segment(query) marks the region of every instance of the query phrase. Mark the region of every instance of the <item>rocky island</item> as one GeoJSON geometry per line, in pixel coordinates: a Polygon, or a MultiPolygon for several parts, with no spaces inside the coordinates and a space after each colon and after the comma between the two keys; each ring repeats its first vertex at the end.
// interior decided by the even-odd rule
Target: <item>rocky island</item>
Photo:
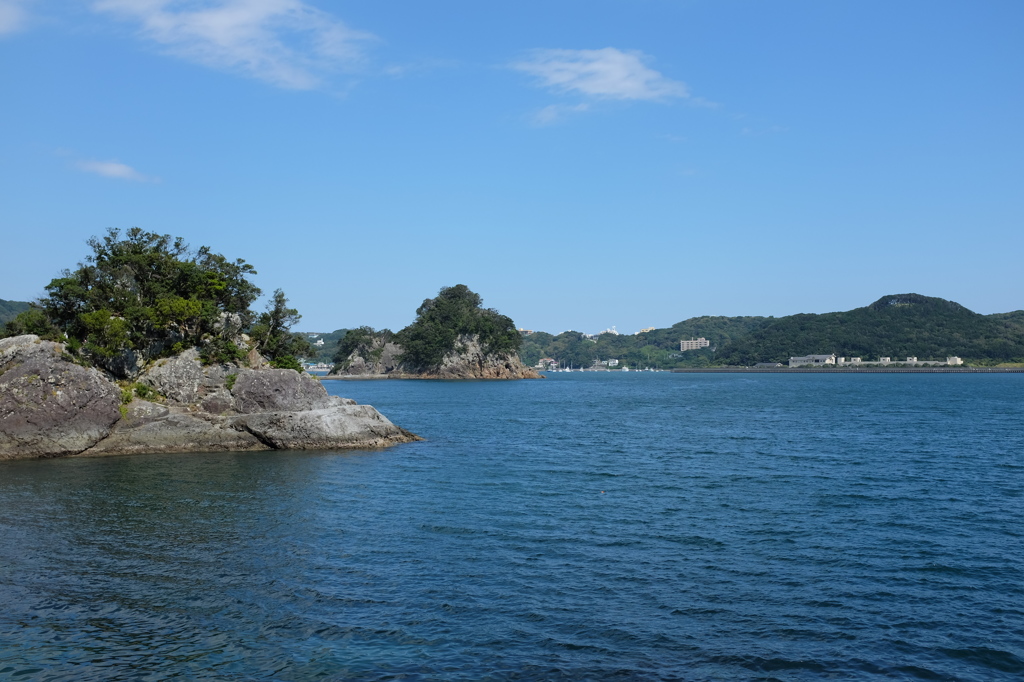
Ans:
{"type": "Polygon", "coordinates": [[[123,240],[114,229],[102,240],[89,240],[94,253],[74,272],[67,271],[47,286],[49,296],[5,325],[0,342],[0,460],[11,459],[162,452],[239,451],[282,449],[378,448],[419,439],[391,422],[372,407],[329,395],[317,379],[298,371],[294,354],[303,350],[304,338],[288,330],[298,316],[278,289],[264,314],[254,315],[248,307],[261,292],[244,277],[255,271],[241,260],[232,262],[204,248],[192,253],[181,241],[132,228],[123,240]]]}
{"type": "Polygon", "coordinates": [[[510,379],[543,378],[536,371],[522,364],[518,352],[522,338],[511,319],[492,309],[482,308],[482,298],[463,284],[441,289],[436,299],[426,299],[416,312],[416,319],[412,324],[396,333],[364,327],[349,331],[341,341],[334,359],[334,369],[326,378],[469,379],[510,379]]]}
{"type": "Polygon", "coordinates": [[[290,449],[378,448],[419,439],[391,422],[372,407],[327,394],[320,382],[306,374],[259,365],[255,368],[232,363],[203,366],[195,349],[156,362],[126,390],[94,368],[83,367],[67,360],[65,347],[30,334],[0,340],[0,459],[169,452],[243,451],[290,449]]]}

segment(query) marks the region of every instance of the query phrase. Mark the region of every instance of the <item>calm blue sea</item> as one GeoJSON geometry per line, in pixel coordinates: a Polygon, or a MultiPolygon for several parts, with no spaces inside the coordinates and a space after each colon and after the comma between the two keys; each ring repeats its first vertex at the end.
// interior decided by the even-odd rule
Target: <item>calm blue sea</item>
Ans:
{"type": "Polygon", "coordinates": [[[822,679],[1005,680],[1024,678],[1024,375],[741,375],[579,373],[521,382],[328,381],[328,390],[372,405],[427,440],[383,451],[166,455],[0,463],[0,680],[330,680],[363,679],[815,680],[822,679]]]}

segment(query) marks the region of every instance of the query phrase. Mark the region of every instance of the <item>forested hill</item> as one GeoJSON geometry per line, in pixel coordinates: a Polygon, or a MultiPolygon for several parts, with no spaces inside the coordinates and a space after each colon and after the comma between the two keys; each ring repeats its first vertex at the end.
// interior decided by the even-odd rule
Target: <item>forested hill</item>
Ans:
{"type": "Polygon", "coordinates": [[[887,295],[868,306],[849,311],[821,314],[801,314],[771,320],[752,330],[747,337],[719,349],[715,364],[748,365],[758,362],[786,362],[791,355],[830,354],[876,359],[881,356],[903,359],[908,356],[938,360],[953,355],[974,361],[1021,361],[1024,357],[1024,311],[985,316],[971,311],[955,302],[914,294],[887,295]]]}
{"type": "Polygon", "coordinates": [[[1024,310],[983,316],[952,301],[915,294],[887,295],[869,306],[848,311],[822,314],[801,314],[784,317],[695,317],[669,327],[635,335],[603,334],[592,340],[577,332],[565,332],[556,336],[540,332],[525,337],[520,353],[525,364],[534,364],[542,357],[551,357],[565,365],[588,366],[595,360],[619,359],[621,365],[632,367],[692,367],[730,365],[748,366],[761,362],[787,362],[789,357],[811,354],[829,354],[870,359],[886,356],[900,360],[912,355],[922,360],[943,360],[953,354],[975,364],[995,364],[1001,362],[1024,362],[1024,310]],[[711,344],[709,348],[679,352],[679,341],[704,336],[711,344]]]}
{"type": "Polygon", "coordinates": [[[0,325],[4,324],[29,308],[29,304],[26,302],[11,301],[0,299],[0,325]]]}
{"type": "Polygon", "coordinates": [[[622,335],[603,333],[592,339],[579,332],[569,331],[555,336],[541,331],[524,337],[519,354],[525,364],[533,366],[542,358],[553,358],[565,366],[588,367],[596,360],[618,359],[623,367],[695,367],[710,366],[714,362],[716,350],[746,338],[752,331],[772,318],[750,317],[702,316],[685,320],[670,327],[634,335],[622,335]],[[680,353],[680,339],[707,338],[712,346],[708,348],[680,353]]]}

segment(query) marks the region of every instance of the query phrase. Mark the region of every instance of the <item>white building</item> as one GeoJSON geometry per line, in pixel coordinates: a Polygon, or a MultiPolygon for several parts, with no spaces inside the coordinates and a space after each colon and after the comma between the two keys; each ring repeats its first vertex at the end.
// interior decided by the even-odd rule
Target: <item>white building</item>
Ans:
{"type": "Polygon", "coordinates": [[[959,366],[963,364],[962,359],[956,356],[947,357],[946,365],[951,366],[959,366]]]}
{"type": "Polygon", "coordinates": [[[710,342],[703,337],[689,340],[681,340],[680,345],[680,351],[694,350],[710,346],[710,342]]]}
{"type": "Polygon", "coordinates": [[[789,367],[798,367],[808,365],[815,366],[836,365],[836,357],[833,353],[829,355],[811,355],[795,357],[790,357],[789,362],[789,367]]]}

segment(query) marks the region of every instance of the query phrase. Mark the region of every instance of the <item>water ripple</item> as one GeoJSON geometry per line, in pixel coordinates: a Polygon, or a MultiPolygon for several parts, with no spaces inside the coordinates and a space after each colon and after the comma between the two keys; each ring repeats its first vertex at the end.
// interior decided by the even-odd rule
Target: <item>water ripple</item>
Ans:
{"type": "Polygon", "coordinates": [[[1024,675],[1024,553],[1020,516],[1024,484],[1024,384],[1019,376],[574,375],[533,382],[366,382],[330,386],[379,409],[428,440],[381,452],[215,454],[3,463],[0,478],[0,680],[191,680],[570,680],[839,679],[974,680],[1015,679],[1024,675]]]}

